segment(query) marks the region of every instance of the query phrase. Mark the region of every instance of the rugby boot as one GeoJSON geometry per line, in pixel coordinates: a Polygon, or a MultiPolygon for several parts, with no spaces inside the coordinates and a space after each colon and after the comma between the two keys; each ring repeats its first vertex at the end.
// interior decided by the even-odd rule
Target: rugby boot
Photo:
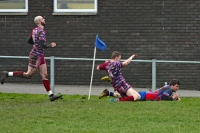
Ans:
{"type": "Polygon", "coordinates": [[[111,82],[111,78],[109,76],[105,76],[101,78],[102,81],[111,82]]]}
{"type": "Polygon", "coordinates": [[[6,71],[2,71],[1,74],[1,79],[0,77],[1,83],[2,85],[5,81],[7,77],[8,79],[8,72],[6,71]]]}
{"type": "Polygon", "coordinates": [[[63,95],[53,95],[49,96],[49,98],[51,102],[59,99],[63,99],[62,96],[63,95]]]}
{"type": "Polygon", "coordinates": [[[99,99],[101,99],[103,97],[108,96],[109,91],[106,89],[99,95],[99,99]]]}

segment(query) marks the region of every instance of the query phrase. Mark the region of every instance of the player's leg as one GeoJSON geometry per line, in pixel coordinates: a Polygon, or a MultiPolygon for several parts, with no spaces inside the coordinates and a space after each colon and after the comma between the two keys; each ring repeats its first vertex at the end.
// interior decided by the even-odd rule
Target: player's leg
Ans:
{"type": "Polygon", "coordinates": [[[99,99],[100,99],[104,97],[109,96],[117,98],[121,98],[126,96],[125,95],[121,94],[118,92],[117,91],[113,92],[109,91],[106,89],[99,95],[99,99]]]}
{"type": "Polygon", "coordinates": [[[107,89],[103,90],[103,92],[99,95],[99,99],[103,98],[104,97],[109,96],[109,91],[107,89]]]}
{"type": "Polygon", "coordinates": [[[62,97],[62,95],[56,96],[54,95],[50,87],[50,85],[49,81],[47,77],[48,76],[47,71],[46,61],[43,59],[42,58],[41,64],[38,68],[39,74],[41,75],[43,84],[45,88],[48,93],[50,100],[51,101],[57,100],[58,99],[62,97]]]}
{"type": "Polygon", "coordinates": [[[13,74],[15,74],[13,75],[17,75],[17,73],[18,73],[18,76],[18,77],[22,77],[30,79],[34,73],[35,73],[37,69],[32,67],[28,66],[28,71],[27,72],[23,72],[23,73],[19,71],[17,72],[16,72],[16,74],[15,73],[14,71],[13,74]]]}
{"type": "Polygon", "coordinates": [[[99,99],[100,99],[107,96],[116,96],[118,95],[114,93],[109,91],[106,89],[99,95],[99,99]]]}
{"type": "Polygon", "coordinates": [[[127,96],[133,96],[134,97],[134,101],[137,101],[141,99],[141,97],[139,93],[131,87],[131,88],[128,89],[126,93],[127,96]]]}
{"type": "Polygon", "coordinates": [[[141,91],[137,93],[141,94],[139,95],[141,96],[140,101],[146,101],[146,91],[141,91]]]}
{"type": "Polygon", "coordinates": [[[11,77],[18,77],[30,79],[32,75],[33,75],[36,70],[36,68],[31,68],[33,67],[28,66],[28,71],[27,72],[21,71],[15,71],[11,72],[3,71],[1,73],[1,77],[0,81],[1,79],[1,84],[3,84],[5,82],[6,78],[11,77]]]}
{"type": "Polygon", "coordinates": [[[0,77],[1,83],[2,85],[5,81],[7,77],[8,79],[8,72],[6,71],[2,71],[1,74],[1,79],[0,77]]]}
{"type": "MultiPolygon", "coordinates": [[[[135,101],[141,98],[140,97],[140,96],[137,91],[134,90],[129,84],[125,82],[126,83],[122,83],[124,84],[118,88],[117,89],[117,90],[119,93],[124,95],[124,97],[118,99],[118,101],[135,101]]],[[[116,99],[115,100],[116,102],[116,99]]]]}
{"type": "Polygon", "coordinates": [[[20,71],[10,72],[9,71],[8,76],[16,76],[17,77],[26,78],[30,79],[35,72],[36,72],[37,68],[37,63],[38,57],[31,55],[29,55],[29,61],[28,68],[27,72],[20,71]]]}
{"type": "Polygon", "coordinates": [[[114,96],[116,98],[122,98],[126,96],[122,94],[121,94],[117,91],[114,91],[113,97],[114,96]]]}

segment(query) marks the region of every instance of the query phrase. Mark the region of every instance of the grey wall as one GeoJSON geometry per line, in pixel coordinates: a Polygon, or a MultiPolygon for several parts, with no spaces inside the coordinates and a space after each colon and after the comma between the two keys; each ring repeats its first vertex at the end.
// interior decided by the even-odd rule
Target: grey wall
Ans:
{"type": "MultiPolygon", "coordinates": [[[[47,24],[45,28],[47,35],[47,41],[50,42],[54,41],[58,44],[56,48],[45,50],[45,56],[51,56],[71,58],[93,58],[95,36],[98,35],[107,45],[106,51],[102,52],[98,50],[95,58],[101,58],[108,59],[114,50],[120,51],[124,60],[134,53],[138,54],[137,60],[152,60],[150,59],[165,60],[199,61],[199,33],[200,29],[199,18],[200,13],[199,10],[200,5],[198,1],[194,0],[170,0],[166,1],[162,0],[113,0],[98,0],[98,14],[94,16],[52,16],[53,1],[37,0],[29,0],[29,12],[27,16],[0,16],[0,55],[24,56],[28,56],[31,46],[26,43],[26,39],[34,25],[33,20],[35,16],[40,15],[45,17],[47,24]]],[[[172,78],[176,78],[180,80],[182,89],[199,89],[200,82],[199,64],[185,64],[157,63],[157,87],[164,85],[164,82],[169,82],[172,78]]],[[[55,65],[55,84],[70,84],[89,85],[92,67],[92,61],[72,61],[56,60],[55,65]]],[[[129,83],[134,87],[151,87],[151,63],[131,63],[129,66],[123,69],[124,76],[129,83]]],[[[16,70],[22,70],[26,71],[28,62],[27,59],[0,59],[1,70],[15,71],[16,70]]],[[[31,80],[17,78],[10,78],[5,82],[34,83],[41,83],[41,79],[37,72],[31,80]]],[[[98,71],[94,70],[94,76],[93,85],[111,86],[109,83],[104,83],[99,79],[106,74],[104,71],[98,71]]],[[[95,65],[102,63],[98,61],[95,65]]],[[[49,61],[47,61],[49,70],[49,61]]]]}

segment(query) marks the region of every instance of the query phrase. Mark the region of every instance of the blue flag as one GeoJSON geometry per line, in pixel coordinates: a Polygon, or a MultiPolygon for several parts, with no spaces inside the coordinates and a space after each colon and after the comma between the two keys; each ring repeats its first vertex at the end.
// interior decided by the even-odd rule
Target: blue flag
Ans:
{"type": "Polygon", "coordinates": [[[106,49],[106,45],[103,41],[99,39],[98,35],[96,35],[95,47],[103,51],[106,49]]]}

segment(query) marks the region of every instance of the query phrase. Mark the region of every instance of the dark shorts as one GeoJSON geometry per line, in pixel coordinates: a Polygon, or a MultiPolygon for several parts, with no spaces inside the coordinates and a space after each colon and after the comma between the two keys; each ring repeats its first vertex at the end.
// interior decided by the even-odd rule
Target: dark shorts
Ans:
{"type": "Polygon", "coordinates": [[[30,67],[38,69],[39,66],[43,64],[46,64],[46,59],[45,61],[44,55],[37,56],[33,55],[30,54],[29,57],[29,65],[30,67]]]}
{"type": "Polygon", "coordinates": [[[117,88],[116,89],[120,94],[125,95],[126,95],[127,92],[130,87],[131,89],[131,87],[128,83],[124,82],[124,84],[117,88]]]}
{"type": "Polygon", "coordinates": [[[137,92],[139,93],[141,97],[140,101],[145,101],[146,99],[146,91],[140,91],[142,92],[137,92]]]}

